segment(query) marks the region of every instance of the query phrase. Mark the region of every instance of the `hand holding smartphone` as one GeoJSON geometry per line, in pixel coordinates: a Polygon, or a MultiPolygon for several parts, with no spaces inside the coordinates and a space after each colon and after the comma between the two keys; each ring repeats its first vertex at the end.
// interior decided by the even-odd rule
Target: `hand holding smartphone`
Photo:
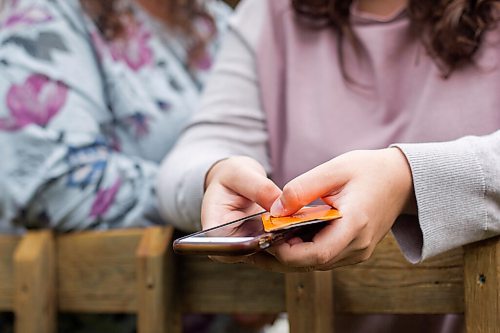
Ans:
{"type": "Polygon", "coordinates": [[[192,234],[175,240],[173,245],[175,253],[186,254],[229,256],[236,256],[249,255],[265,249],[279,241],[295,236],[306,237],[311,237],[324,226],[324,222],[333,220],[341,217],[341,213],[337,210],[325,205],[318,206],[306,206],[293,215],[285,217],[271,217],[267,211],[245,217],[219,226],[192,234]]]}

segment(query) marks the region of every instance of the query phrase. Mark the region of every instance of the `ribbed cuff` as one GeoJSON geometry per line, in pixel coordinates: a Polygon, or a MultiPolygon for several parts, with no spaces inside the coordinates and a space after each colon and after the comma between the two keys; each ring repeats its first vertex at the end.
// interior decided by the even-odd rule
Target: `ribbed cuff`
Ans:
{"type": "Polygon", "coordinates": [[[413,263],[419,262],[427,258],[471,242],[484,238],[487,221],[487,214],[484,200],[485,190],[485,183],[484,174],[480,164],[474,153],[469,138],[464,138],[456,141],[439,143],[411,144],[395,144],[406,156],[411,168],[418,210],[418,224],[403,218],[398,219],[392,230],[406,258],[413,263]]]}

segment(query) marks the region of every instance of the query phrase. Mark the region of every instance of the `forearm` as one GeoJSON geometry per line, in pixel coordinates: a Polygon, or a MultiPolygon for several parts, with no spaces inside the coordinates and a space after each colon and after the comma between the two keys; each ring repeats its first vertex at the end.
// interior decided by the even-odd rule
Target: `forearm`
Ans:
{"type": "Polygon", "coordinates": [[[168,221],[183,229],[195,230],[200,228],[201,206],[207,173],[217,162],[235,156],[246,156],[258,161],[269,174],[270,167],[267,149],[268,136],[265,126],[265,117],[261,107],[255,65],[254,55],[247,40],[233,27],[226,36],[213,72],[205,90],[200,109],[182,135],[173,151],[162,163],[157,188],[162,214],[168,221]]]}

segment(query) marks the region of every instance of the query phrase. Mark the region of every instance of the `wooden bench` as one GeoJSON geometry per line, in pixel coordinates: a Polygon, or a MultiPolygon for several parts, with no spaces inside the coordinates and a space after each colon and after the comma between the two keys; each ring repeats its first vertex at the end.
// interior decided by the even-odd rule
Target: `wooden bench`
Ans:
{"type": "Polygon", "coordinates": [[[500,238],[488,240],[440,256],[416,266],[405,262],[391,237],[386,238],[378,247],[372,259],[363,264],[337,269],[332,272],[318,272],[303,274],[282,274],[262,271],[243,265],[225,265],[199,257],[176,258],[171,251],[172,228],[151,228],[98,232],[85,232],[54,237],[49,231],[30,232],[22,238],[15,236],[0,236],[0,310],[16,312],[16,333],[38,332],[56,332],[55,311],[94,313],[138,313],[138,332],[181,332],[181,313],[205,312],[210,313],[269,313],[288,312],[292,333],[333,333],[334,313],[466,313],[467,332],[500,332],[500,238]]]}
{"type": "Polygon", "coordinates": [[[18,236],[0,235],[0,311],[14,312],[16,316],[15,332],[33,332],[42,333],[55,331],[56,302],[55,291],[56,284],[55,273],[55,251],[53,235],[47,231],[29,233],[23,237],[18,236]]]}
{"type": "Polygon", "coordinates": [[[168,252],[171,242],[172,228],[150,228],[97,232],[87,232],[55,236],[49,231],[30,231],[24,237],[0,235],[0,311],[15,312],[15,330],[19,333],[56,333],[56,311],[67,312],[96,313],[134,313],[138,315],[138,331],[143,333],[150,332],[159,332],[169,325],[165,309],[169,308],[167,293],[171,290],[171,282],[167,281],[173,269],[164,266],[168,261],[168,252]]]}
{"type": "Polygon", "coordinates": [[[392,236],[388,236],[379,246],[371,259],[362,264],[340,268],[333,271],[282,275],[277,273],[261,272],[245,266],[215,263],[203,258],[183,257],[177,265],[180,277],[176,288],[178,300],[176,311],[183,312],[288,312],[291,333],[334,333],[333,321],[336,313],[368,314],[379,313],[422,314],[466,313],[467,332],[500,332],[500,237],[475,244],[443,254],[418,265],[412,265],[405,261],[392,236]]]}
{"type": "Polygon", "coordinates": [[[66,312],[95,313],[132,313],[138,315],[138,333],[165,332],[165,328],[171,326],[169,312],[173,300],[169,295],[173,287],[172,277],[175,267],[168,266],[172,261],[169,256],[172,239],[173,228],[156,228],[116,230],[103,232],[84,232],[58,236],[56,241],[57,247],[58,305],[59,311],[66,312]]]}

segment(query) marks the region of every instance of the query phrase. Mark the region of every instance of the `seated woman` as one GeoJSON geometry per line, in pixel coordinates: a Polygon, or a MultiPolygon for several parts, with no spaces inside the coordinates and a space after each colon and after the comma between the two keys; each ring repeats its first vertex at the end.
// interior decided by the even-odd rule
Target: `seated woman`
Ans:
{"type": "Polygon", "coordinates": [[[200,91],[211,66],[213,55],[230,9],[220,1],[98,0],[7,0],[0,25],[0,150],[2,158],[0,165],[0,230],[6,232],[19,228],[48,227],[63,231],[92,228],[101,229],[150,225],[163,222],[158,216],[153,185],[160,160],[169,152],[179,133],[196,108],[200,91]]]}
{"type": "MultiPolygon", "coordinates": [[[[222,1],[170,0],[0,0],[3,4],[0,26],[0,232],[13,232],[17,229],[47,227],[62,231],[119,228],[164,223],[157,213],[154,185],[159,161],[169,152],[181,129],[196,109],[199,94],[211,66],[213,56],[230,11],[222,1]]],[[[129,318],[100,317],[96,320],[88,317],[73,317],[58,323],[62,331],[81,332],[80,325],[93,332],[108,332],[110,327],[122,331],[133,331],[135,323],[129,318]]],[[[7,332],[6,324],[0,317],[0,331],[7,332]]]]}

